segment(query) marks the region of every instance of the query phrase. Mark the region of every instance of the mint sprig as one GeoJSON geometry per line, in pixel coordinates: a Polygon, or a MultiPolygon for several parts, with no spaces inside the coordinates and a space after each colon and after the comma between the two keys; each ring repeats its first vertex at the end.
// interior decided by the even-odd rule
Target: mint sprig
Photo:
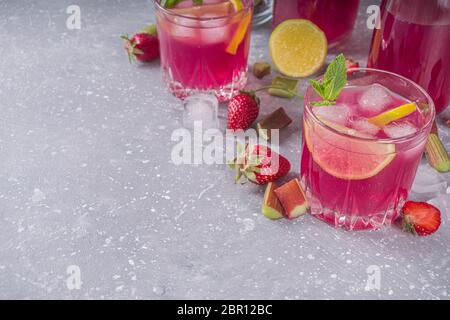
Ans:
{"type": "MultiPolygon", "coordinates": [[[[184,0],[161,0],[160,5],[165,8],[172,8],[179,4],[179,3],[184,0]]],[[[198,5],[199,5],[203,4],[203,0],[192,0],[193,4],[198,5]]]]}
{"type": "Polygon", "coordinates": [[[315,80],[310,80],[310,83],[313,88],[323,99],[322,101],[314,102],[313,105],[316,106],[325,106],[332,105],[336,104],[336,100],[344,87],[347,81],[346,63],[345,62],[346,60],[344,55],[340,53],[330,64],[327,69],[323,78],[319,81],[315,80]]]}

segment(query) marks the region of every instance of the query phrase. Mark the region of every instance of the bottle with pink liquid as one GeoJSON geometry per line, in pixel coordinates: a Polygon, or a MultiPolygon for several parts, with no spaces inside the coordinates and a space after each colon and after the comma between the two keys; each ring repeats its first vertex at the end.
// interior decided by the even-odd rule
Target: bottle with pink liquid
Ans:
{"type": "Polygon", "coordinates": [[[368,67],[386,70],[400,74],[416,82],[426,90],[434,100],[437,113],[442,111],[450,104],[450,0],[407,0],[383,0],[381,7],[381,29],[375,29],[368,61],[368,67]]]}
{"type": "Polygon", "coordinates": [[[273,26],[276,26],[285,20],[290,19],[296,19],[300,18],[309,20],[318,25],[326,35],[329,45],[336,45],[350,35],[353,29],[357,15],[359,4],[359,0],[275,0],[273,12],[273,26]]]}

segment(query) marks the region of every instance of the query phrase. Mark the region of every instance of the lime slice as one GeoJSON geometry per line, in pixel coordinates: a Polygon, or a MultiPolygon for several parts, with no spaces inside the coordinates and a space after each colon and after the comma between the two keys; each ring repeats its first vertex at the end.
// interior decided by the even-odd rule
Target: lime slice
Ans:
{"type": "Polygon", "coordinates": [[[288,76],[295,77],[306,77],[311,75],[318,71],[324,64],[327,53],[327,40],[325,35],[322,30],[310,21],[301,19],[293,19],[284,21],[275,28],[272,33],[269,40],[269,48],[271,59],[280,72],[288,76]]]}
{"type": "Polygon", "coordinates": [[[376,116],[369,119],[368,118],[368,122],[380,127],[383,127],[388,124],[392,122],[400,119],[407,116],[417,110],[417,105],[414,103],[408,103],[380,114],[376,116]]]}
{"type": "MultiPolygon", "coordinates": [[[[395,144],[380,143],[375,141],[365,141],[350,137],[341,135],[330,130],[318,124],[313,124],[308,122],[304,122],[304,126],[305,138],[307,147],[311,154],[314,161],[325,171],[329,174],[340,179],[351,180],[361,180],[370,178],[381,172],[395,157],[395,144]]],[[[333,124],[325,123],[329,126],[345,134],[351,134],[355,131],[348,128],[333,124]]],[[[365,137],[359,132],[358,137],[365,137]]]]}

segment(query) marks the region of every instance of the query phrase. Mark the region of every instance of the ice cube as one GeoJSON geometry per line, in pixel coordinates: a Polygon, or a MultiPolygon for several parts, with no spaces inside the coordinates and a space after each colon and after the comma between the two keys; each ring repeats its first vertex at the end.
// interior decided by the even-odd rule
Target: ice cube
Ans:
{"type": "Polygon", "coordinates": [[[348,106],[344,104],[339,104],[341,105],[319,106],[312,107],[313,113],[319,118],[339,125],[346,126],[348,119],[351,114],[351,110],[348,106]]]}
{"type": "Polygon", "coordinates": [[[174,18],[175,23],[168,23],[170,26],[169,33],[171,37],[181,38],[192,41],[198,37],[199,33],[198,22],[195,20],[185,18],[181,17],[174,18]]]}
{"type": "Polygon", "coordinates": [[[194,128],[194,122],[201,121],[203,130],[211,129],[218,127],[218,119],[217,115],[218,111],[218,101],[216,97],[211,94],[199,93],[188,97],[183,101],[184,110],[183,115],[183,124],[185,128],[192,129],[194,128]]]}
{"type": "Polygon", "coordinates": [[[228,43],[231,39],[230,32],[230,28],[228,27],[214,27],[210,28],[204,28],[200,29],[202,41],[204,43],[212,44],[215,43],[228,43]]]}
{"type": "Polygon", "coordinates": [[[383,128],[384,132],[388,137],[393,138],[399,138],[407,136],[416,132],[417,132],[417,128],[413,125],[407,122],[402,122],[404,123],[393,123],[388,125],[383,128]]]}
{"type": "Polygon", "coordinates": [[[442,215],[441,219],[446,222],[450,220],[450,197],[446,194],[439,194],[438,196],[427,201],[429,204],[433,205],[439,209],[442,215]]]}
{"type": "Polygon", "coordinates": [[[367,134],[371,136],[376,136],[380,129],[379,127],[368,122],[368,120],[363,118],[353,118],[348,122],[350,122],[350,126],[357,131],[361,133],[367,134]]]}
{"type": "Polygon", "coordinates": [[[445,193],[448,185],[446,178],[443,174],[438,172],[434,169],[425,161],[423,161],[418,170],[415,177],[413,185],[411,189],[412,195],[415,200],[425,201],[429,199],[435,195],[441,193],[445,193]]]}
{"type": "Polygon", "coordinates": [[[392,95],[390,91],[382,85],[378,84],[374,84],[367,87],[362,94],[359,99],[359,109],[365,116],[369,117],[377,115],[384,111],[386,107],[392,100],[392,95]]]}

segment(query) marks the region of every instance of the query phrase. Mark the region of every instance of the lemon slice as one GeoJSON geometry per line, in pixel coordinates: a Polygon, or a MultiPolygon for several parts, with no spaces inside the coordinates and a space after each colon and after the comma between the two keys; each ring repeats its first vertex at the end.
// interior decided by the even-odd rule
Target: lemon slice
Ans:
{"type": "Polygon", "coordinates": [[[374,117],[368,119],[368,122],[380,127],[383,127],[388,124],[392,122],[400,119],[407,116],[417,110],[417,105],[414,103],[408,103],[380,114],[374,117]]]}
{"type": "MultiPolygon", "coordinates": [[[[338,178],[348,180],[361,180],[370,178],[381,172],[395,157],[395,144],[390,144],[382,143],[375,141],[366,141],[338,134],[318,124],[310,123],[305,120],[304,125],[305,138],[307,147],[312,156],[313,160],[326,172],[331,175],[338,178]]],[[[322,119],[320,120],[341,133],[352,134],[352,130],[348,128],[334,124],[327,123],[322,119]]],[[[364,137],[361,133],[358,137],[364,137]]]]}
{"type": "Polygon", "coordinates": [[[295,77],[306,77],[311,75],[318,71],[324,64],[327,53],[327,40],[325,35],[322,30],[309,20],[299,19],[285,20],[275,28],[272,33],[269,40],[269,48],[271,59],[280,72],[288,76],[295,77]]]}
{"type": "Polygon", "coordinates": [[[238,12],[242,10],[243,9],[243,5],[242,0],[229,0],[230,2],[233,6],[235,11],[238,12]]]}
{"type": "MultiPolygon", "coordinates": [[[[251,22],[252,18],[251,10],[249,10],[240,21],[236,30],[231,40],[226,49],[226,52],[235,55],[237,52],[239,46],[244,39],[251,22]]],[[[241,0],[230,0],[234,7],[237,12],[243,10],[243,5],[241,0]]]]}

